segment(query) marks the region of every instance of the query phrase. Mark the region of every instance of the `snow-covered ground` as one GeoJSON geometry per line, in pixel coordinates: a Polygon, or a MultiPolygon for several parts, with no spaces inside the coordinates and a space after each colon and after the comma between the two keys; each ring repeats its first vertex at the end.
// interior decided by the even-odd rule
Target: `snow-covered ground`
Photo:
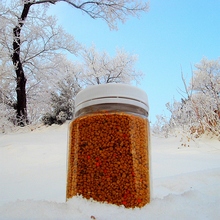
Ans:
{"type": "Polygon", "coordinates": [[[88,219],[107,220],[140,220],[148,219],[155,220],[177,219],[220,220],[220,142],[214,139],[203,138],[190,142],[190,147],[182,147],[180,141],[180,137],[161,138],[152,136],[151,141],[152,187],[152,199],[151,203],[140,209],[128,209],[107,204],[102,204],[92,201],[88,201],[80,197],[65,202],[67,139],[67,124],[60,126],[42,127],[36,130],[27,132],[18,132],[11,134],[0,135],[0,220],[16,219],[27,220],[35,219],[39,220],[50,219],[59,219],[84,220],[88,219]]]}

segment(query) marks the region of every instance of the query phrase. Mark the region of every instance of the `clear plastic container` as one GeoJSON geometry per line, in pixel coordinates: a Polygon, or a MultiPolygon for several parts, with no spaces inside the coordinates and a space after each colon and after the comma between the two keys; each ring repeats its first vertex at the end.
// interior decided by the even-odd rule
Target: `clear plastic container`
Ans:
{"type": "Polygon", "coordinates": [[[70,124],[69,136],[68,159],[67,189],[66,194],[67,200],[77,195],[81,195],[85,198],[118,205],[123,205],[128,208],[142,207],[150,202],[150,157],[149,134],[148,109],[148,101],[146,93],[136,87],[123,84],[106,84],[102,85],[91,86],[82,91],[76,96],[75,105],[75,118],[70,124]]]}

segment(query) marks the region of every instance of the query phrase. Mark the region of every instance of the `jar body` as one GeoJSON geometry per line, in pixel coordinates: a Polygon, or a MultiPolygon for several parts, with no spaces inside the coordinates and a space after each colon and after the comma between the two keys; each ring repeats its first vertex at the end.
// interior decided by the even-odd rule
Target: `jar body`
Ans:
{"type": "Polygon", "coordinates": [[[81,195],[85,198],[118,205],[123,205],[128,208],[141,207],[150,202],[150,169],[149,123],[146,115],[141,113],[141,110],[134,106],[119,104],[115,105],[109,104],[104,105],[99,105],[88,108],[81,112],[81,114],[70,123],[69,139],[67,189],[66,195],[67,199],[71,198],[76,195],[81,195]]]}

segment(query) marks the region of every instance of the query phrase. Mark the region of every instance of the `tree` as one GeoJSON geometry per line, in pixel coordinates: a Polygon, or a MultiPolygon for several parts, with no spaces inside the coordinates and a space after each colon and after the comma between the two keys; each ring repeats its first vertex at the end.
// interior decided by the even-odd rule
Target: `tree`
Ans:
{"type": "Polygon", "coordinates": [[[192,81],[191,79],[190,89],[194,91],[202,94],[211,99],[211,103],[213,104],[209,107],[211,107],[213,111],[217,111],[220,112],[220,58],[216,60],[209,60],[205,58],[203,59],[202,59],[200,63],[195,65],[197,69],[197,70],[194,71],[194,75],[192,81]]]}
{"type": "MultiPolygon", "coordinates": [[[[27,96],[30,91],[37,87],[33,86],[40,83],[38,82],[45,80],[46,76],[51,76],[54,67],[53,58],[57,56],[62,50],[66,50],[72,53],[76,53],[79,49],[79,45],[72,36],[64,32],[61,27],[57,27],[56,20],[53,16],[47,16],[47,6],[43,4],[33,8],[30,11],[30,4],[17,2],[18,1],[12,1],[10,5],[5,2],[4,6],[1,5],[2,12],[0,18],[5,24],[0,30],[2,34],[0,40],[2,49],[1,52],[1,63],[4,68],[10,66],[9,61],[12,60],[16,75],[15,79],[16,83],[16,103],[15,107],[17,112],[17,123],[22,126],[28,123],[27,112],[27,96]],[[25,85],[28,78],[29,84],[25,85]],[[27,19],[26,13],[30,16],[27,19]],[[18,23],[16,25],[16,19],[18,19],[18,23]],[[22,10],[22,16],[19,15],[22,10]],[[22,27],[23,32],[20,31],[22,27]],[[14,32],[11,32],[12,28],[14,32]]],[[[8,68],[7,72],[9,77],[12,71],[8,68]]]]}
{"type": "Polygon", "coordinates": [[[200,63],[195,65],[196,69],[194,72],[194,75],[191,81],[189,88],[193,91],[190,100],[193,111],[196,117],[196,119],[199,123],[199,128],[201,132],[205,132],[205,131],[209,130],[219,136],[220,124],[220,67],[220,59],[214,60],[210,60],[203,58],[200,63]]]}
{"type": "Polygon", "coordinates": [[[206,132],[208,132],[220,137],[220,59],[214,60],[202,59],[200,63],[195,65],[196,69],[193,71],[193,75],[189,86],[186,85],[186,82],[182,76],[185,90],[184,94],[188,95],[180,100],[182,101],[174,101],[174,103],[167,103],[166,107],[170,111],[171,115],[170,120],[166,124],[166,129],[168,126],[170,131],[177,128],[181,128],[189,134],[193,134],[198,137],[206,132]]]}
{"type": "Polygon", "coordinates": [[[86,85],[102,84],[111,83],[126,83],[130,84],[132,82],[139,83],[143,76],[143,73],[135,70],[134,66],[137,59],[136,55],[129,54],[122,50],[116,50],[116,54],[113,58],[105,52],[98,52],[94,46],[84,50],[82,54],[83,63],[84,71],[84,75],[82,79],[86,85]]]}
{"type": "MultiPolygon", "coordinates": [[[[71,0],[23,0],[18,2],[17,4],[15,0],[10,7],[5,10],[2,14],[5,16],[5,12],[7,14],[14,15],[13,25],[14,23],[13,32],[13,37],[12,46],[11,57],[14,67],[16,75],[17,111],[17,117],[20,121],[20,125],[24,125],[28,122],[27,115],[27,106],[26,87],[26,83],[27,79],[25,74],[24,63],[22,59],[22,46],[23,41],[22,36],[22,29],[25,34],[24,27],[27,23],[28,19],[38,26],[37,30],[39,30],[43,27],[37,25],[36,17],[30,17],[34,5],[44,5],[45,7],[51,4],[55,4],[59,2],[65,2],[74,8],[80,10],[89,15],[92,19],[100,18],[107,22],[108,26],[112,29],[117,29],[117,21],[125,22],[128,16],[138,16],[140,11],[146,11],[148,7],[147,3],[143,3],[135,0],[118,0],[112,1],[108,0],[94,1],[84,1],[80,0],[76,2],[77,1],[71,0]]],[[[48,41],[43,41],[44,44],[48,45],[48,41]]],[[[1,5],[8,5],[6,1],[1,5]]],[[[34,56],[39,56],[36,52],[34,56]]],[[[45,53],[42,50],[41,53],[45,53]]]]}
{"type": "Polygon", "coordinates": [[[70,120],[73,118],[74,108],[74,100],[76,95],[79,91],[81,87],[80,84],[81,83],[80,76],[82,72],[82,69],[80,64],[78,63],[74,63],[69,61],[63,57],[59,57],[60,62],[61,60],[61,65],[59,65],[60,70],[58,68],[57,71],[61,71],[62,71],[62,75],[59,76],[53,88],[53,90],[51,90],[49,103],[50,107],[47,112],[47,113],[43,115],[42,120],[44,123],[49,125],[56,124],[63,124],[66,120],[70,120]]]}

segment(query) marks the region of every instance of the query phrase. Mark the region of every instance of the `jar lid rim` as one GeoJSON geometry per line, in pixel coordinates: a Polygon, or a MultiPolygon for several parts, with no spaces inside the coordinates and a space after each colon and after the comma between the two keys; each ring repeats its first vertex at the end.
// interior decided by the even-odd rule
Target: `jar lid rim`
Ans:
{"type": "Polygon", "coordinates": [[[75,98],[75,106],[79,111],[80,106],[84,106],[82,104],[84,103],[93,101],[98,100],[103,100],[103,104],[105,101],[105,99],[114,98],[115,102],[116,103],[120,103],[120,99],[123,99],[134,100],[134,105],[136,106],[140,106],[136,103],[140,102],[142,105],[146,106],[146,108],[147,112],[149,108],[148,101],[148,97],[144,90],[141,89],[137,87],[126,84],[118,83],[109,83],[107,84],[101,84],[89,86],[78,93],[75,98]]]}

